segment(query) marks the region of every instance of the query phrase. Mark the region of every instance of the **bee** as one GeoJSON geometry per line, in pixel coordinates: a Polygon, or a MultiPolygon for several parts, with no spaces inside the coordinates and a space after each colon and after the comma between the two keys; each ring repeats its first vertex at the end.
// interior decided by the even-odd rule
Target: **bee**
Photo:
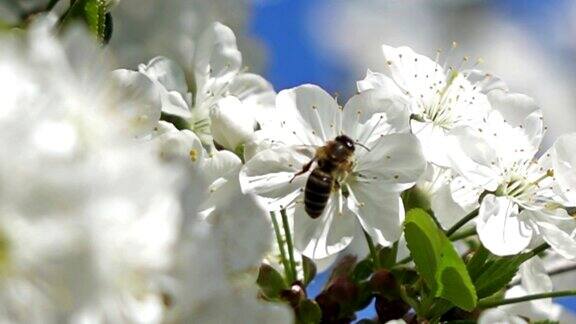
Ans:
{"type": "Polygon", "coordinates": [[[338,179],[343,175],[350,173],[352,170],[355,147],[355,142],[349,137],[345,135],[339,135],[333,140],[329,141],[323,146],[317,148],[314,156],[308,163],[303,166],[302,170],[295,174],[291,181],[298,175],[308,172],[315,161],[316,166],[309,175],[304,190],[304,204],[306,213],[312,218],[318,218],[323,212],[329,199],[330,195],[334,188],[339,188],[338,179]]]}

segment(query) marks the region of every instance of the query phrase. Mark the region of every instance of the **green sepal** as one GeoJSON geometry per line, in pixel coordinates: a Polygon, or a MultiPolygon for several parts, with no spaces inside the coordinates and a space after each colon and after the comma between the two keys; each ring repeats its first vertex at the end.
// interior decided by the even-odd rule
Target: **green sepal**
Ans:
{"type": "Polygon", "coordinates": [[[379,248],[378,252],[379,254],[380,265],[381,267],[386,269],[390,269],[396,264],[397,252],[398,243],[397,242],[392,245],[393,246],[387,247],[383,247],[379,248]]]}
{"type": "Polygon", "coordinates": [[[483,298],[493,295],[505,287],[513,278],[517,272],[521,264],[528,259],[531,255],[527,253],[510,257],[499,257],[492,255],[488,258],[485,264],[478,270],[474,270],[475,275],[474,280],[478,297],[483,298]]]}
{"type": "Polygon", "coordinates": [[[363,260],[356,264],[356,265],[351,275],[351,280],[357,283],[364,280],[368,279],[372,273],[374,268],[374,264],[370,258],[363,260]]]}
{"type": "Polygon", "coordinates": [[[315,264],[312,260],[307,257],[303,255],[302,256],[302,263],[304,278],[304,285],[307,286],[315,277],[317,273],[316,265],[315,264]]]}
{"type": "Polygon", "coordinates": [[[267,264],[262,264],[260,267],[258,277],[256,282],[260,288],[262,293],[266,298],[271,299],[276,299],[280,297],[280,293],[289,288],[281,274],[275,269],[271,266],[267,264]]]}
{"type": "Polygon", "coordinates": [[[322,312],[318,304],[314,301],[306,299],[302,299],[296,308],[296,315],[298,324],[315,324],[320,323],[322,316],[322,312]]]}

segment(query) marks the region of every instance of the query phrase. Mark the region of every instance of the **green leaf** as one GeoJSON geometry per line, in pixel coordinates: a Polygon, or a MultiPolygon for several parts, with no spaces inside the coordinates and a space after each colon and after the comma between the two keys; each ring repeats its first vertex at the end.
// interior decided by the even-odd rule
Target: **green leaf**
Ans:
{"type": "Polygon", "coordinates": [[[280,293],[284,290],[289,289],[281,274],[276,271],[272,266],[266,264],[262,264],[259,270],[258,278],[257,279],[257,283],[261,289],[264,296],[270,299],[274,299],[279,297],[280,293]]]}
{"type": "Polygon", "coordinates": [[[527,254],[524,254],[511,257],[497,257],[492,255],[480,270],[474,272],[479,272],[474,279],[478,297],[482,298],[490,296],[502,289],[512,280],[521,264],[528,259],[529,255],[527,254]]]}
{"type": "Polygon", "coordinates": [[[474,280],[481,274],[481,271],[486,261],[490,254],[490,253],[482,244],[475,252],[472,257],[467,264],[467,268],[471,278],[474,280]]]}
{"type": "Polygon", "coordinates": [[[101,42],[105,44],[110,40],[112,33],[112,17],[108,11],[110,9],[107,1],[103,0],[76,0],[72,2],[70,7],[61,19],[61,24],[66,25],[74,21],[81,20],[85,22],[90,30],[97,38],[101,42]]]}
{"type": "Polygon", "coordinates": [[[315,263],[310,259],[307,257],[302,255],[302,262],[304,278],[304,285],[306,286],[313,280],[316,275],[317,271],[315,263]]]}
{"type": "Polygon", "coordinates": [[[477,303],[476,291],[465,265],[454,248],[451,242],[428,214],[423,209],[413,209],[408,212],[405,222],[404,231],[408,247],[413,257],[418,271],[436,298],[440,297],[450,301],[456,306],[469,311],[475,308],[477,303]]]}
{"type": "Polygon", "coordinates": [[[102,41],[105,39],[106,25],[106,16],[107,6],[106,1],[102,0],[87,0],[84,7],[85,15],[85,19],[87,23],[90,30],[97,36],[98,40],[102,41]]]}
{"type": "Polygon", "coordinates": [[[316,302],[308,299],[303,299],[298,305],[296,310],[297,320],[298,318],[298,323],[303,324],[313,324],[320,323],[322,315],[321,309],[316,302]]]}

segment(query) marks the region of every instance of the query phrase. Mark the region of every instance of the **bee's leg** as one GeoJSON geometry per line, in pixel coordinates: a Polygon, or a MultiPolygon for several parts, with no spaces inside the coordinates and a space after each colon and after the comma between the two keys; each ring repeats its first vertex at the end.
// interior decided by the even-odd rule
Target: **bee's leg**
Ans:
{"type": "Polygon", "coordinates": [[[313,163],[316,159],[317,158],[314,158],[309,161],[309,162],[305,164],[299,172],[295,173],[291,180],[290,179],[289,183],[293,183],[292,182],[296,177],[309,171],[313,163]]]}

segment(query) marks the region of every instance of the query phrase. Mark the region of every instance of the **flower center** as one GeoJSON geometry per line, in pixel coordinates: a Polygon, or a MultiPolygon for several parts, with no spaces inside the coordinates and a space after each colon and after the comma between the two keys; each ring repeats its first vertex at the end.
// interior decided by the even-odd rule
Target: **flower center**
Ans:
{"type": "Polygon", "coordinates": [[[538,190],[540,189],[539,184],[544,180],[548,178],[553,176],[553,171],[550,169],[545,173],[538,178],[534,180],[530,180],[523,176],[516,174],[510,176],[509,180],[504,183],[498,188],[497,193],[503,195],[510,197],[521,202],[534,202],[534,197],[538,190]]]}
{"type": "Polygon", "coordinates": [[[431,122],[440,127],[449,129],[452,128],[456,121],[456,117],[452,111],[452,105],[457,103],[460,99],[460,95],[456,93],[464,91],[462,87],[457,87],[453,86],[453,82],[459,74],[457,70],[450,68],[446,82],[443,88],[438,88],[435,92],[437,100],[433,100],[431,104],[424,104],[423,115],[424,120],[431,122]]]}

